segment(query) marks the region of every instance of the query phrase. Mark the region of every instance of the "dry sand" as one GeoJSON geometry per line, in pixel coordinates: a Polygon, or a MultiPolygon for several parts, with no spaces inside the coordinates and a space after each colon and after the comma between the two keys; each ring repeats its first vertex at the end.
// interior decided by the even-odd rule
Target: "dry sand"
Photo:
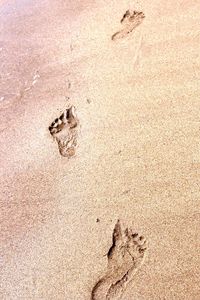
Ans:
{"type": "Polygon", "coordinates": [[[0,44],[1,67],[0,112],[1,174],[0,193],[0,299],[55,299],[84,300],[89,299],[94,285],[105,274],[107,267],[107,253],[112,243],[112,232],[117,219],[121,219],[126,225],[145,235],[149,242],[147,259],[127,288],[121,299],[125,300],[172,299],[200,300],[199,280],[200,276],[199,234],[200,216],[200,105],[199,96],[200,33],[199,29],[200,3],[186,0],[170,1],[159,0],[147,1],[57,1],[16,1],[1,1],[0,12],[1,25],[0,44]],[[68,102],[76,106],[81,126],[76,155],[69,160],[60,156],[57,145],[49,133],[48,128],[52,121],[62,113],[68,102]],[[111,36],[120,29],[120,20],[128,8],[144,11],[145,19],[134,31],[122,39],[112,41],[111,36]]]}

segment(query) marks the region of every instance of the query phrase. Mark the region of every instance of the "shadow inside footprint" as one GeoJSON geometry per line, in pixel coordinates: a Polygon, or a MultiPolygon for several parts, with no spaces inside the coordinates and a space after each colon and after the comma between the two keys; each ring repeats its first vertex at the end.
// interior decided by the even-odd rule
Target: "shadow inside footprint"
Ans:
{"type": "Polygon", "coordinates": [[[131,229],[126,228],[123,232],[121,226],[119,219],[115,226],[113,233],[113,241],[112,245],[107,254],[108,262],[107,273],[97,282],[92,291],[91,300],[120,299],[127,285],[133,278],[135,274],[141,266],[144,260],[145,252],[147,248],[145,239],[143,236],[139,236],[137,233],[133,233],[131,229]]]}
{"type": "Polygon", "coordinates": [[[67,157],[69,158],[75,154],[76,146],[77,146],[78,124],[78,120],[74,106],[71,106],[71,107],[67,109],[63,112],[59,118],[55,119],[49,127],[49,130],[51,134],[56,140],[58,144],[59,151],[62,156],[67,157]]]}

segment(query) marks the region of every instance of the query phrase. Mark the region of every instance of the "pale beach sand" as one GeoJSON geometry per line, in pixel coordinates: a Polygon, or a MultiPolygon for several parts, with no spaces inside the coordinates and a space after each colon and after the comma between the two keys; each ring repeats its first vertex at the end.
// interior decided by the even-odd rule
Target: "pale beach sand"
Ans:
{"type": "Polygon", "coordinates": [[[199,69],[200,59],[200,2],[187,0],[169,1],[61,1],[16,1],[0,1],[0,56],[1,60],[0,71],[1,76],[0,91],[0,181],[0,299],[48,299],[90,300],[92,288],[107,271],[107,254],[112,242],[113,229],[118,219],[148,239],[147,257],[122,296],[121,300],[187,299],[200,300],[199,280],[200,276],[199,234],[200,222],[200,77],[199,69]],[[52,121],[61,114],[70,102],[76,107],[80,125],[76,155],[69,160],[59,154],[57,144],[50,134],[48,128],[52,121]],[[145,19],[133,32],[121,39],[112,42],[111,36],[121,28],[120,20],[128,8],[145,13],[145,19]]]}

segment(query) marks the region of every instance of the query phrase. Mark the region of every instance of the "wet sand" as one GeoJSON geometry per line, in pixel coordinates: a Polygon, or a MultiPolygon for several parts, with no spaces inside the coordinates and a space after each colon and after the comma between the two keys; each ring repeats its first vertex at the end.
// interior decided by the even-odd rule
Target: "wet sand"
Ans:
{"type": "Polygon", "coordinates": [[[1,23],[0,54],[1,58],[0,121],[0,141],[1,145],[0,160],[0,221],[0,299],[90,299],[92,288],[107,270],[107,253],[112,243],[112,232],[118,218],[127,225],[142,234],[149,240],[148,254],[144,264],[135,276],[123,295],[123,300],[136,299],[199,299],[199,268],[200,258],[198,251],[200,244],[198,233],[200,220],[199,187],[200,182],[199,81],[200,77],[198,67],[200,60],[199,12],[200,5],[193,1],[167,1],[135,2],[123,1],[99,2],[87,1],[66,2],[59,0],[54,3],[44,0],[39,2],[17,1],[1,1],[0,12],[1,23]],[[78,148],[75,156],[69,160],[59,155],[57,145],[49,133],[48,128],[52,121],[61,114],[69,103],[76,106],[81,128],[78,139],[78,148]],[[145,20],[125,38],[115,41],[111,40],[112,35],[120,29],[120,21],[125,11],[130,8],[145,12],[145,20]]]}

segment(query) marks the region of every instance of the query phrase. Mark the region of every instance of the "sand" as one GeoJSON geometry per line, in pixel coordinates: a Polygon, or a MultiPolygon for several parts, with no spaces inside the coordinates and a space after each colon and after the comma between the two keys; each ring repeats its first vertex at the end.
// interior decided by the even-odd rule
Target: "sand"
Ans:
{"type": "Polygon", "coordinates": [[[199,280],[200,276],[199,234],[200,216],[199,194],[200,170],[199,91],[200,38],[199,30],[200,4],[195,1],[180,0],[176,1],[96,1],[17,1],[7,0],[0,3],[1,32],[0,37],[1,74],[0,105],[0,165],[1,185],[0,194],[0,299],[49,299],[90,300],[92,288],[107,271],[107,253],[112,244],[113,229],[118,219],[126,226],[145,236],[148,241],[147,257],[122,295],[121,300],[174,299],[200,300],[199,280]],[[55,141],[49,133],[48,127],[70,104],[76,107],[80,125],[76,155],[69,159],[60,155],[55,141]],[[144,21],[128,35],[114,42],[110,37],[121,28],[120,20],[128,8],[145,13],[144,21]]]}

